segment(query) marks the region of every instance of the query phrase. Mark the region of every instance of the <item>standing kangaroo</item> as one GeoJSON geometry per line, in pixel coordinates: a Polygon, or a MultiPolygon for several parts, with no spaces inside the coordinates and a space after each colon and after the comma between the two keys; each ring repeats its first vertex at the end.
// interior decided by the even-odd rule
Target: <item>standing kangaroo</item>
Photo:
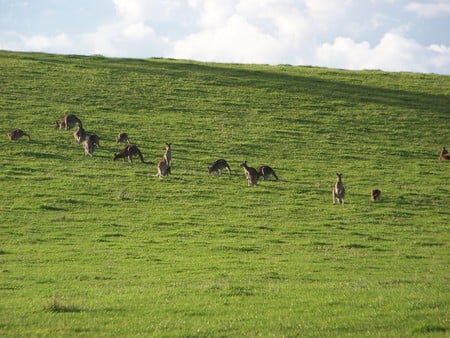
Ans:
{"type": "Polygon", "coordinates": [[[381,200],[381,191],[379,189],[375,189],[371,191],[371,200],[374,202],[378,200],[378,201],[381,200]]]}
{"type": "Polygon", "coordinates": [[[130,143],[128,134],[126,133],[120,133],[117,138],[117,144],[122,143],[128,143],[128,144],[130,143]]]}
{"type": "Polygon", "coordinates": [[[55,128],[64,129],[64,130],[68,130],[72,128],[73,128],[77,123],[79,127],[82,127],[82,123],[80,119],[76,116],[73,114],[67,114],[60,120],[55,122],[55,128]]]}
{"type": "Polygon", "coordinates": [[[225,159],[219,159],[215,161],[208,169],[209,174],[213,173],[213,172],[219,175],[222,175],[222,171],[225,169],[227,170],[229,175],[231,175],[231,170],[229,165],[225,159]]]}
{"type": "Polygon", "coordinates": [[[337,201],[340,204],[344,204],[345,190],[342,180],[342,173],[337,173],[337,179],[332,191],[333,199],[333,204],[336,204],[337,201]]]}
{"type": "Polygon", "coordinates": [[[270,176],[271,175],[276,179],[274,180],[278,180],[278,178],[274,170],[270,167],[266,165],[262,165],[264,166],[260,166],[257,170],[259,179],[261,177],[263,177],[264,180],[267,180],[270,176]]]}
{"type": "Polygon", "coordinates": [[[450,155],[445,147],[442,147],[442,148],[439,159],[442,160],[450,160],[450,155]]]}
{"type": "Polygon", "coordinates": [[[255,168],[248,166],[247,161],[242,162],[240,165],[244,170],[245,175],[248,182],[248,186],[256,186],[258,181],[259,176],[257,171],[255,168]]]}
{"type": "Polygon", "coordinates": [[[26,135],[31,142],[31,138],[29,134],[28,134],[24,131],[20,129],[16,129],[9,133],[8,132],[8,136],[9,140],[13,141],[17,141],[22,137],[26,135]]]}
{"type": "Polygon", "coordinates": [[[157,171],[158,171],[156,175],[157,176],[161,179],[165,176],[169,176],[167,175],[171,174],[171,168],[165,158],[165,155],[159,162],[157,166],[157,171]]]}
{"type": "Polygon", "coordinates": [[[114,161],[115,161],[120,158],[123,158],[124,160],[126,157],[131,164],[133,156],[138,155],[142,163],[145,163],[142,153],[136,145],[127,145],[123,150],[118,153],[116,153],[114,157],[114,161]]]}
{"type": "Polygon", "coordinates": [[[165,154],[164,153],[164,158],[168,166],[169,165],[171,164],[172,154],[171,147],[171,143],[166,143],[165,154]]]}

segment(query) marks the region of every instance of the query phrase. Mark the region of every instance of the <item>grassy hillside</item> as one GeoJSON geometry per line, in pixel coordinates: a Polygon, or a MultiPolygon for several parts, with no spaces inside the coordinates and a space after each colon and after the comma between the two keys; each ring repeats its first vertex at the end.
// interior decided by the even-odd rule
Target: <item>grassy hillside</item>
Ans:
{"type": "Polygon", "coordinates": [[[370,71],[355,72],[307,67],[214,64],[158,59],[145,60],[0,52],[0,144],[3,150],[0,169],[0,333],[4,337],[31,336],[353,336],[448,336],[450,331],[449,310],[449,278],[450,163],[437,160],[441,146],[450,147],[450,76],[370,71]],[[68,112],[78,115],[86,129],[100,136],[101,147],[92,158],[85,156],[81,145],[75,144],[72,132],[53,129],[54,122],[68,112]],[[114,143],[118,132],[127,132],[143,153],[146,163],[113,161],[113,154],[123,147],[114,143]],[[265,163],[275,169],[281,181],[261,181],[257,187],[248,187],[239,164],[245,159],[254,168],[265,163]],[[173,158],[172,175],[161,180],[154,176],[166,142],[172,142],[173,158]],[[345,205],[332,205],[331,189],[337,172],[342,172],[347,192],[345,205]],[[207,167],[220,157],[231,164],[232,176],[208,176],[207,167]],[[32,140],[9,141],[6,134],[18,127],[29,133],[32,140]],[[368,199],[373,188],[382,190],[382,201],[374,203],[368,199]]]}

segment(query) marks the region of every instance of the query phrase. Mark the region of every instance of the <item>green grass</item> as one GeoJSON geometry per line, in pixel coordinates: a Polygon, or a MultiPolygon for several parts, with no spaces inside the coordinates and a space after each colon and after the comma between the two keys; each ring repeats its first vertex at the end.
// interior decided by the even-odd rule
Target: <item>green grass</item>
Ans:
{"type": "Polygon", "coordinates": [[[441,146],[450,147],[450,76],[372,71],[355,72],[306,67],[213,64],[160,59],[139,60],[4,52],[0,52],[0,144],[3,149],[0,170],[0,331],[2,337],[43,336],[369,336],[449,336],[450,273],[449,269],[450,163],[437,160],[441,146]],[[77,114],[87,130],[100,136],[101,146],[90,159],[75,142],[71,132],[55,130],[52,125],[68,111],[77,114]],[[117,133],[125,131],[139,147],[148,163],[112,161],[113,154],[123,147],[115,144],[117,133]],[[248,187],[239,164],[245,159],[254,167],[268,163],[282,180],[261,182],[257,187],[248,187]],[[173,143],[173,175],[161,180],[154,176],[166,142],[173,143]],[[342,172],[347,192],[345,205],[332,205],[331,190],[336,172],[342,172]],[[232,165],[232,176],[208,176],[207,167],[222,156],[232,165]],[[33,139],[10,142],[5,134],[16,128],[25,129],[33,139]],[[372,203],[368,197],[373,188],[382,189],[382,202],[372,203]]]}

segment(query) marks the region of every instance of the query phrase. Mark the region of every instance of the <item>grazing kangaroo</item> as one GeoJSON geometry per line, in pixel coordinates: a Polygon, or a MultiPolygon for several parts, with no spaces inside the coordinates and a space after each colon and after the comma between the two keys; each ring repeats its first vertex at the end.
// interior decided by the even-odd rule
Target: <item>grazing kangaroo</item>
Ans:
{"type": "Polygon", "coordinates": [[[209,174],[213,173],[213,172],[219,175],[222,175],[222,171],[225,169],[227,170],[229,175],[231,175],[231,170],[229,165],[225,159],[219,159],[215,161],[208,169],[209,174]]]}
{"type": "Polygon", "coordinates": [[[92,157],[93,156],[94,148],[95,150],[93,139],[92,141],[91,136],[87,135],[89,136],[86,136],[83,142],[83,145],[85,152],[86,157],[87,155],[92,157]]]}
{"type": "Polygon", "coordinates": [[[271,175],[276,179],[274,180],[278,180],[278,178],[274,170],[270,167],[266,165],[262,166],[260,166],[257,170],[258,174],[258,178],[263,177],[264,180],[267,180],[270,176],[271,175]]]}
{"type": "Polygon", "coordinates": [[[450,160],[450,155],[445,147],[442,147],[442,148],[439,159],[442,160],[450,160]]]}
{"type": "Polygon", "coordinates": [[[82,127],[82,123],[80,119],[73,114],[66,114],[60,121],[56,121],[55,124],[55,128],[64,129],[64,130],[68,130],[72,128],[73,128],[77,123],[79,127],[82,127]]]}
{"type": "Polygon", "coordinates": [[[133,156],[138,155],[142,163],[145,163],[142,153],[136,145],[128,145],[120,152],[115,154],[114,158],[114,162],[115,161],[120,158],[123,158],[124,160],[126,157],[131,164],[133,156]]]}
{"type": "Polygon", "coordinates": [[[371,200],[374,202],[378,200],[378,201],[381,200],[381,191],[379,189],[375,189],[371,191],[371,200]]]}
{"type": "Polygon", "coordinates": [[[165,153],[163,157],[167,163],[167,165],[170,165],[171,163],[172,156],[171,147],[171,143],[166,143],[165,153]]]}
{"type": "Polygon", "coordinates": [[[240,165],[244,170],[246,178],[248,181],[248,186],[256,186],[258,181],[259,176],[257,171],[255,168],[248,166],[247,161],[242,162],[240,165]]]}
{"type": "Polygon", "coordinates": [[[80,143],[84,141],[87,136],[87,134],[83,127],[82,126],[78,126],[78,127],[73,134],[73,135],[75,139],[76,143],[80,143]]]}
{"type": "Polygon", "coordinates": [[[128,143],[128,144],[130,143],[128,134],[126,133],[120,133],[117,138],[117,144],[122,143],[128,143]]]}
{"type": "Polygon", "coordinates": [[[169,176],[167,175],[171,174],[171,168],[165,158],[164,156],[159,162],[157,166],[157,169],[158,171],[156,175],[157,176],[161,179],[165,176],[169,176]]]}
{"type": "Polygon", "coordinates": [[[337,180],[334,186],[332,191],[333,199],[333,204],[336,204],[337,201],[340,204],[344,204],[345,190],[342,180],[342,172],[341,174],[337,173],[337,180]]]}
{"type": "Polygon", "coordinates": [[[9,133],[8,132],[8,136],[9,140],[13,141],[17,141],[22,137],[26,135],[31,142],[31,138],[29,134],[28,134],[24,131],[20,129],[16,129],[9,133]]]}

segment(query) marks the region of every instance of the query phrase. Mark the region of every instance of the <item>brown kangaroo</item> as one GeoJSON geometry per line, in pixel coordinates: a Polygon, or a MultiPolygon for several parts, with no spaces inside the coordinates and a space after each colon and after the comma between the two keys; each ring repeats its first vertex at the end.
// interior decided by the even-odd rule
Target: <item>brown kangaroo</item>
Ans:
{"type": "Polygon", "coordinates": [[[126,133],[120,133],[117,138],[117,144],[122,143],[128,143],[128,144],[130,143],[128,134],[126,133]]]}
{"type": "Polygon", "coordinates": [[[114,161],[115,161],[120,158],[123,158],[124,160],[126,157],[131,164],[133,156],[138,155],[142,163],[145,163],[142,153],[136,145],[127,145],[123,150],[118,153],[116,153],[114,157],[114,161]]]}
{"type": "Polygon", "coordinates": [[[67,114],[60,120],[55,122],[55,128],[64,129],[64,130],[68,130],[72,128],[73,128],[77,123],[79,127],[82,127],[82,123],[80,119],[76,116],[73,114],[67,114]]]}
{"type": "Polygon", "coordinates": [[[157,166],[157,169],[158,171],[156,175],[157,176],[161,179],[165,176],[169,176],[167,175],[171,174],[171,169],[164,156],[159,162],[157,166]]]}
{"type": "Polygon", "coordinates": [[[442,148],[439,159],[442,160],[450,160],[450,155],[445,147],[442,147],[442,148]]]}
{"type": "Polygon", "coordinates": [[[8,136],[9,140],[13,141],[17,141],[22,137],[26,135],[31,142],[31,138],[29,134],[28,134],[24,131],[20,129],[16,129],[9,133],[8,132],[8,136]]]}
{"type": "Polygon", "coordinates": [[[371,199],[373,202],[381,200],[381,191],[379,189],[375,189],[371,191],[371,199]]]}
{"type": "Polygon", "coordinates": [[[87,136],[86,136],[83,142],[83,145],[85,152],[86,157],[87,155],[92,157],[95,148],[94,146],[94,142],[90,135],[89,135],[87,136]]]}
{"type": "Polygon", "coordinates": [[[260,166],[257,170],[259,179],[261,177],[263,177],[264,180],[267,180],[270,176],[271,175],[276,179],[274,180],[278,180],[278,178],[274,170],[270,167],[266,165],[262,165],[264,166],[260,166]]]}
{"type": "Polygon", "coordinates": [[[332,191],[333,199],[333,204],[336,204],[337,201],[340,204],[344,204],[345,190],[342,180],[342,173],[337,173],[337,179],[332,191]]]}
{"type": "Polygon", "coordinates": [[[222,175],[222,171],[225,169],[227,170],[229,175],[231,175],[231,170],[229,165],[225,159],[219,159],[215,161],[208,169],[209,174],[213,173],[213,172],[219,175],[222,175]]]}
{"type": "Polygon", "coordinates": [[[76,143],[80,143],[84,141],[87,136],[87,134],[83,127],[82,126],[78,126],[78,128],[74,131],[73,135],[75,139],[76,143]]]}
{"type": "Polygon", "coordinates": [[[248,166],[247,161],[242,162],[240,165],[244,170],[245,175],[248,182],[248,186],[256,186],[259,178],[257,170],[255,168],[248,166]]]}
{"type": "Polygon", "coordinates": [[[166,145],[164,157],[166,162],[168,166],[171,164],[172,154],[171,147],[171,143],[166,143],[166,145]]]}
{"type": "Polygon", "coordinates": [[[90,134],[89,136],[93,144],[96,148],[100,148],[100,143],[99,136],[95,134],[90,134]]]}

